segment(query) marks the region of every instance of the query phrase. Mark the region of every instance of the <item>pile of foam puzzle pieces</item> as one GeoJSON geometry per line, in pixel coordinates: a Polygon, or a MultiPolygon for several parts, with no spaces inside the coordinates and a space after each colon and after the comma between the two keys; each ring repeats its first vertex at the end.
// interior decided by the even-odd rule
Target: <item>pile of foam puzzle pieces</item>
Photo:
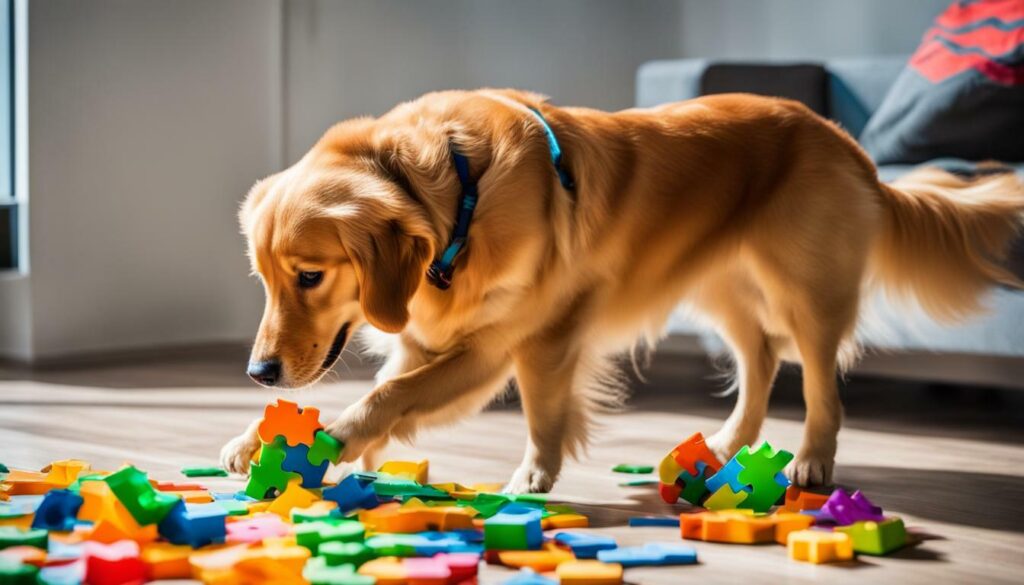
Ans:
{"type": "MultiPolygon", "coordinates": [[[[244,492],[216,493],[197,483],[159,482],[130,465],[114,472],[92,470],[85,461],[56,461],[40,472],[8,469],[0,463],[0,583],[22,583],[115,585],[170,579],[196,579],[208,584],[438,585],[475,583],[481,561],[517,569],[507,585],[622,584],[625,568],[646,565],[684,565],[697,563],[696,549],[677,540],[621,548],[612,538],[586,530],[589,520],[567,506],[548,503],[544,495],[501,495],[499,485],[429,484],[427,462],[388,462],[375,473],[352,473],[336,484],[323,483],[328,466],[338,461],[344,446],[323,431],[317,410],[282,400],[268,406],[258,430],[262,444],[244,492]]],[[[837,490],[828,497],[788,487],[780,471],[792,455],[766,446],[744,451],[722,466],[705,446],[698,434],[678,445],[660,465],[661,495],[672,504],[680,498],[708,509],[673,516],[637,517],[629,524],[678,526],[683,539],[735,543],[779,542],[788,545],[791,557],[814,563],[850,559],[854,553],[885,554],[903,545],[907,537],[899,518],[887,518],[862,495],[837,490]]],[[[226,474],[217,468],[183,469],[188,478],[226,474]]],[[[652,472],[654,467],[626,465],[615,470],[630,473],[652,472]]]]}

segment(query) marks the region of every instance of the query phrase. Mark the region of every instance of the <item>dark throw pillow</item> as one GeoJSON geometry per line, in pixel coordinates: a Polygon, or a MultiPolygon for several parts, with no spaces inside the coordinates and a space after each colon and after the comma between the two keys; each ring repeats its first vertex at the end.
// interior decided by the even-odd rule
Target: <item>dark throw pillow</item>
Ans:
{"type": "Polygon", "coordinates": [[[860,138],[861,143],[878,164],[917,163],[940,157],[955,157],[972,160],[1024,161],[1024,0],[964,0],[956,2],[937,18],[908,64],[868,123],[860,138]]]}

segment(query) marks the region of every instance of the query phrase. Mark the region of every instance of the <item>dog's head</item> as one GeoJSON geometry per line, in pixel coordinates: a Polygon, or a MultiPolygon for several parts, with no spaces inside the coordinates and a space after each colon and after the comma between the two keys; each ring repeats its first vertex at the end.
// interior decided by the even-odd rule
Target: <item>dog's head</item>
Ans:
{"type": "Polygon", "coordinates": [[[248,374],[262,385],[295,388],[312,384],[332,368],[357,327],[366,322],[386,332],[400,332],[409,320],[408,303],[421,283],[434,250],[427,222],[392,163],[396,153],[362,141],[367,130],[362,122],[333,129],[315,148],[293,167],[258,182],[249,193],[240,211],[240,222],[248,243],[248,253],[254,273],[259,276],[265,288],[266,304],[249,363],[248,374]]]}

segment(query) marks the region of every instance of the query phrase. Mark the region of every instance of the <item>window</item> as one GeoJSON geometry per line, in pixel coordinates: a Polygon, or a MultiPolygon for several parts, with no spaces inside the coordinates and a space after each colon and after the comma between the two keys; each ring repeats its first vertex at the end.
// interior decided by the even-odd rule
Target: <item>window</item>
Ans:
{"type": "Polygon", "coordinates": [[[14,188],[14,43],[14,0],[0,0],[0,270],[18,268],[18,210],[14,188]]]}

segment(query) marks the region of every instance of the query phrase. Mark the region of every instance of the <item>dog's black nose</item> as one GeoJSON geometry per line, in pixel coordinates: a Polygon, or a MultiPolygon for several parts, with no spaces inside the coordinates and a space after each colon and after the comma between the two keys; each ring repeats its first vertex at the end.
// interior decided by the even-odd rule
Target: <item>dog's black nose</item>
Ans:
{"type": "Polygon", "coordinates": [[[277,358],[255,362],[249,362],[247,370],[247,374],[255,381],[266,386],[274,386],[280,381],[282,368],[281,363],[277,358]]]}

